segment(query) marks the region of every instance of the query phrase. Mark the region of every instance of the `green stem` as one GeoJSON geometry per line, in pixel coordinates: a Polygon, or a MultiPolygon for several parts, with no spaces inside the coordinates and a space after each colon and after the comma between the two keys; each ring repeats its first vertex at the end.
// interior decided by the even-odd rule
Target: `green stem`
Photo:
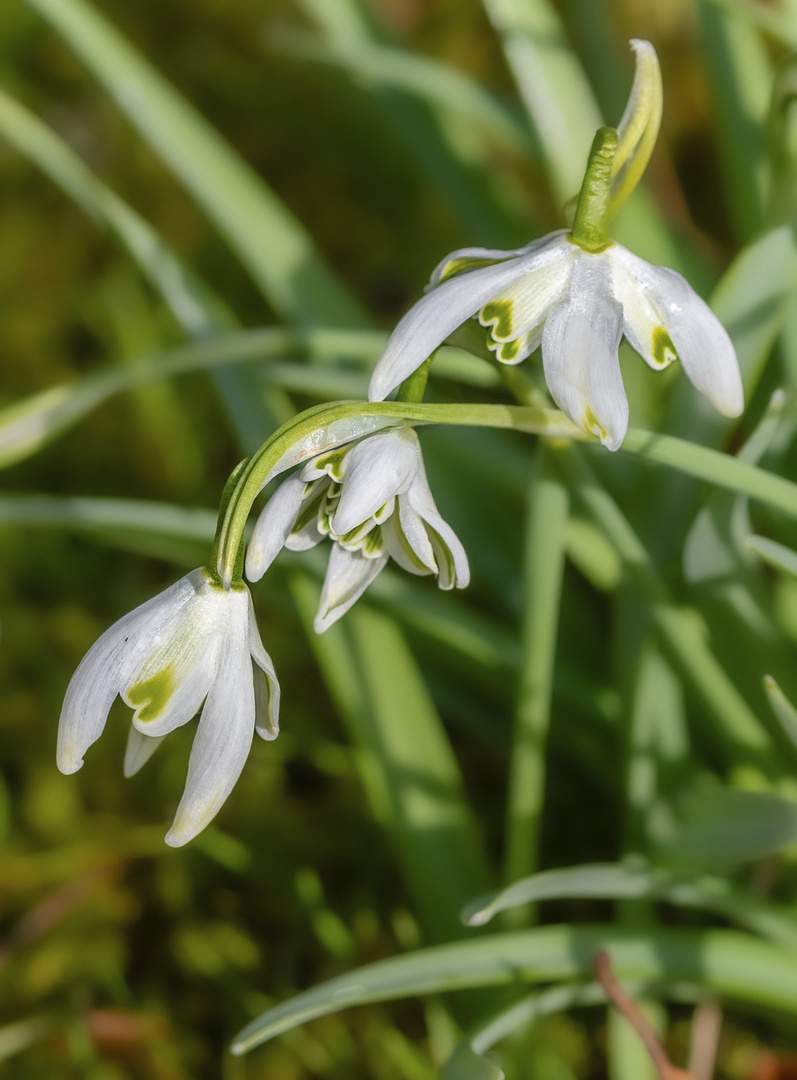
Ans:
{"type": "Polygon", "coordinates": [[[320,405],[305,411],[278,430],[249,460],[229,501],[219,533],[217,571],[226,589],[232,586],[246,522],[255,498],[271,478],[301,462],[385,427],[436,423],[516,429],[535,434],[567,439],[584,437],[583,433],[559,411],[518,406],[469,404],[465,405],[354,401],[320,405]]]}
{"type": "Polygon", "coordinates": [[[611,244],[608,231],[613,163],[618,143],[618,133],[614,128],[602,127],[597,131],[591,148],[587,167],[578,200],[573,224],[569,238],[586,252],[599,253],[611,244]]]}
{"type": "Polygon", "coordinates": [[[545,759],[550,717],[554,665],[569,506],[568,490],[550,465],[551,448],[541,447],[540,470],[534,481],[529,502],[526,532],[527,539],[524,584],[526,616],[522,635],[522,665],[510,769],[507,832],[504,881],[511,882],[534,872],[537,864],[538,837],[545,789],[545,759]]]}
{"type": "MultiPolygon", "coordinates": [[[[246,520],[257,494],[273,476],[322,453],[388,426],[442,424],[512,429],[553,439],[584,440],[589,438],[558,410],[508,405],[352,401],[312,407],[282,427],[249,459],[231,496],[219,531],[217,569],[225,587],[230,588],[243,539],[246,520]]],[[[629,429],[622,450],[677,469],[684,473],[767,504],[797,519],[797,485],[729,455],[670,436],[629,429]]]]}

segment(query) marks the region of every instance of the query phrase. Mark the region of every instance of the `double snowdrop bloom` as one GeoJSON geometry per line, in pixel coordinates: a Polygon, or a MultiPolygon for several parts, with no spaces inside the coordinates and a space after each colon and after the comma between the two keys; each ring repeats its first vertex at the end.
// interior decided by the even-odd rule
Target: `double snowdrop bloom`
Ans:
{"type": "Polygon", "coordinates": [[[619,448],[628,427],[628,408],[617,352],[623,335],[653,369],[660,370],[678,358],[691,381],[724,415],[738,416],[743,408],[742,384],[733,345],[717,317],[677,272],[649,264],[608,238],[608,220],[640,177],[657,135],[661,114],[661,81],[656,53],[648,42],[634,41],[638,73],[619,129],[603,128],[596,135],[571,231],[558,231],[511,252],[467,247],[447,256],[434,271],[426,294],[398,324],[375,368],[368,391],[370,400],[381,401],[416,369],[463,322],[474,315],[489,332],[488,344],[500,362],[517,365],[541,346],[544,375],[552,397],[565,414],[584,431],[596,434],[611,451],[619,448]]]}
{"type": "Polygon", "coordinates": [[[401,427],[372,434],[313,459],[280,485],[259,516],[246,556],[246,576],[253,582],[261,577],[283,546],[297,552],[311,548],[328,536],[334,542],[314,625],[317,633],[323,632],[350,608],[392,557],[402,568],[419,575],[436,574],[441,589],[464,588],[469,582],[468,560],[460,541],[438,512],[428,484],[417,434],[411,427],[401,427]]]}
{"type": "Polygon", "coordinates": [[[262,645],[248,588],[242,584],[225,591],[204,569],[197,569],[114,624],[89,650],[69,684],[60,718],[57,755],[58,767],[68,775],[82,767],[84,754],[103,732],[111,705],[118,694],[134,711],[124,765],[125,776],[132,776],[146,763],[165,735],[191,720],[202,709],[190,756],[186,786],[166,842],[172,846],[183,846],[211,821],[236,783],[250,750],[254,732],[269,741],[278,735],[279,686],[270,657],[262,645]]]}

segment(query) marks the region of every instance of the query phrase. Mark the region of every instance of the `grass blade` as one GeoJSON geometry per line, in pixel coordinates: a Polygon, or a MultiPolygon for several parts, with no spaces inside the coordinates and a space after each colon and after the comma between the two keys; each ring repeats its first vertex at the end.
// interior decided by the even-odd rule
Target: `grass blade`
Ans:
{"type": "Polygon", "coordinates": [[[362,778],[377,820],[391,837],[422,922],[433,939],[443,940],[463,934],[457,912],[477,881],[488,881],[489,873],[475,823],[466,799],[459,770],[437,712],[402,636],[391,619],[361,605],[321,636],[313,634],[311,628],[317,602],[317,589],[303,576],[293,575],[292,588],[318,662],[359,757],[362,778]]]}
{"type": "Polygon", "coordinates": [[[794,952],[733,930],[685,931],[659,929],[645,933],[604,925],[600,926],[556,926],[496,935],[429,948],[362,967],[325,983],[267,1011],[236,1036],[232,1052],[242,1054],[281,1033],[307,1021],[355,1005],[476,986],[499,986],[573,979],[589,975],[595,953],[602,949],[609,953],[618,979],[698,983],[710,992],[746,1004],[797,1012],[797,978],[794,952]]]}
{"type": "Polygon", "coordinates": [[[545,789],[545,757],[550,715],[562,579],[565,559],[569,502],[567,490],[547,461],[548,451],[542,447],[538,474],[533,481],[525,528],[524,610],[526,614],[522,637],[522,656],[511,760],[507,812],[507,847],[505,856],[504,879],[510,881],[529,873],[536,866],[538,839],[545,789]]]}
{"type": "Polygon", "coordinates": [[[301,325],[363,325],[366,319],[359,305],[326,266],[303,227],[257,175],[183,97],[85,0],[27,0],[70,44],[151,145],[185,185],[234,250],[277,313],[301,325]]]}

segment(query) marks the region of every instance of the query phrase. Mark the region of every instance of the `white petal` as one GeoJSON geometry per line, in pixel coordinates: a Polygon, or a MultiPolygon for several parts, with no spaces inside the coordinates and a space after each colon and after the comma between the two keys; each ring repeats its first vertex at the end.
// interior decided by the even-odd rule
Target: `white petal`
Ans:
{"type": "Polygon", "coordinates": [[[125,777],[129,778],[136,774],[147,762],[166,736],[149,737],[141,734],[136,728],[131,725],[128,737],[124,760],[123,771],[125,777]]]}
{"type": "Polygon", "coordinates": [[[343,481],[339,500],[332,522],[332,530],[339,535],[345,535],[373,516],[394,496],[407,490],[420,464],[420,448],[417,436],[412,428],[402,428],[372,436],[361,441],[347,453],[343,466],[343,481]]]}
{"type": "Polygon", "coordinates": [[[62,773],[73,773],[82,766],[84,753],[102,734],[111,704],[143,657],[151,648],[153,638],[195,592],[195,571],[119,620],[103,634],[84,657],[70,681],[63,704],[58,731],[57,764],[62,773]]]}
{"type": "Polygon", "coordinates": [[[248,639],[249,649],[253,662],[253,675],[256,711],[255,726],[258,734],[268,742],[279,735],[279,721],[280,687],[271,658],[264,648],[260,636],[253,607],[250,599],[249,614],[249,632],[248,639]]]}
{"type": "Polygon", "coordinates": [[[479,311],[479,320],[482,325],[489,328],[494,341],[507,342],[539,327],[552,305],[560,299],[567,284],[579,250],[565,237],[560,237],[541,252],[534,267],[506,289],[493,297],[479,311]]]}
{"type": "Polygon", "coordinates": [[[436,574],[438,569],[431,543],[421,517],[410,505],[406,498],[399,498],[397,511],[382,525],[382,537],[388,554],[404,569],[416,575],[436,574]]]}
{"type": "Polygon", "coordinates": [[[133,723],[141,733],[150,736],[165,734],[193,718],[215,681],[224,649],[235,624],[248,625],[248,589],[224,590],[207,579],[205,583],[161,631],[151,648],[122,691],[123,700],[134,709],[133,723]]]}
{"type": "Polygon", "coordinates": [[[190,756],[186,786],[172,826],[166,837],[166,843],[173,847],[182,846],[194,837],[213,819],[234,786],[245,764],[253,739],[255,719],[255,696],[248,642],[248,617],[242,622],[237,618],[230,627],[216,680],[207,698],[200,720],[190,756]]]}
{"type": "Polygon", "coordinates": [[[440,515],[433,498],[425,473],[419,475],[408,494],[408,501],[412,507],[422,518],[434,556],[438,574],[438,584],[441,589],[464,588],[469,584],[470,576],[468,560],[463,546],[452,528],[440,515]]]}
{"type": "Polygon", "coordinates": [[[471,271],[443,282],[424,296],[399,322],[374,370],[369,387],[369,401],[382,400],[418,367],[460,324],[473,315],[493,297],[532,270],[548,245],[559,238],[561,233],[550,235],[528,249],[524,254],[495,265],[471,271]]]}
{"type": "Polygon", "coordinates": [[[331,551],[327,572],[322,590],[319,607],[314,623],[315,632],[320,634],[326,630],[352,606],[382,569],[388,560],[388,554],[375,558],[367,558],[358,551],[350,551],[335,543],[331,551]]]}
{"type": "Polygon", "coordinates": [[[488,347],[495,352],[496,359],[505,364],[516,365],[528,358],[541,344],[543,332],[543,325],[541,324],[532,330],[521,334],[511,340],[503,342],[496,341],[491,337],[488,342],[488,347]]]}
{"type": "Polygon", "coordinates": [[[608,449],[616,450],[622,442],[628,423],[628,407],[619,366],[618,349],[622,331],[622,311],[611,291],[610,265],[604,253],[596,255],[581,253],[576,260],[567,297],[553,308],[545,323],[542,347],[544,372],[549,389],[559,407],[580,427],[599,436],[608,449]]]}
{"type": "Polygon", "coordinates": [[[300,510],[306,483],[296,475],[285,480],[270,497],[258,518],[247,549],[245,568],[247,578],[253,582],[259,580],[271,564],[285,543],[293,527],[300,510]]]}
{"type": "Polygon", "coordinates": [[[504,250],[473,247],[459,249],[446,256],[437,266],[431,276],[427,290],[437,287],[443,281],[467,272],[506,261],[512,258],[534,252],[549,243],[551,239],[562,234],[564,230],[547,235],[517,249],[504,250]]]}
{"type": "Polygon", "coordinates": [[[438,515],[436,521],[426,519],[438,568],[438,585],[441,589],[466,588],[470,581],[469,565],[465,549],[451,527],[438,515]]]}
{"type": "Polygon", "coordinates": [[[669,353],[675,352],[691,381],[724,415],[739,416],[744,407],[742,383],[734,347],[727,333],[717,317],[680,274],[670,269],[652,266],[616,244],[610,251],[614,272],[615,294],[623,305],[625,333],[634,348],[654,367],[666,366],[660,361],[672,359],[669,353]]]}

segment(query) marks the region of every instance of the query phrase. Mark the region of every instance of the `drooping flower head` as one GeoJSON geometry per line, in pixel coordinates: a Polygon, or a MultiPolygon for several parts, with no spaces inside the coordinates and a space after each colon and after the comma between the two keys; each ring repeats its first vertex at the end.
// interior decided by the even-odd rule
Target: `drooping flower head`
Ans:
{"type": "Polygon", "coordinates": [[[242,584],[226,590],[204,569],[197,569],[114,624],[89,650],[69,683],[59,723],[57,761],[62,773],[73,773],[82,766],[85,752],[102,734],[113,701],[118,694],[134,711],[124,765],[125,775],[131,776],[144,765],[165,735],[189,721],[202,709],[189,761],[186,787],[166,842],[174,847],[184,845],[211,821],[231,791],[246,761],[255,730],[267,741],[278,735],[279,686],[270,657],[262,646],[248,589],[242,584]]]}
{"type": "Polygon", "coordinates": [[[678,358],[691,381],[725,415],[738,416],[743,408],[743,391],[737,360],[728,334],[708,306],[676,271],[648,264],[608,237],[608,220],[640,175],[654,142],[660,116],[660,78],[654,49],[646,42],[632,42],[637,55],[637,77],[619,132],[602,128],[596,138],[572,230],[555,232],[512,252],[468,247],[448,255],[434,271],[426,295],[399,322],[373,372],[368,398],[381,401],[404,380],[463,322],[474,315],[489,332],[489,345],[499,362],[517,365],[541,346],[545,382],[558,406],[583,430],[596,434],[611,451],[620,447],[628,425],[628,409],[617,351],[623,335],[650,366],[659,371],[678,358]]]}
{"type": "Polygon", "coordinates": [[[440,588],[465,587],[470,579],[465,550],[449,525],[440,516],[429,488],[417,435],[412,428],[398,427],[372,434],[314,458],[281,484],[261,512],[246,554],[246,576],[253,582],[261,577],[283,546],[295,551],[310,549],[328,536],[333,544],[315,625],[316,632],[323,632],[352,606],[391,558],[412,574],[436,574],[440,588]]]}

